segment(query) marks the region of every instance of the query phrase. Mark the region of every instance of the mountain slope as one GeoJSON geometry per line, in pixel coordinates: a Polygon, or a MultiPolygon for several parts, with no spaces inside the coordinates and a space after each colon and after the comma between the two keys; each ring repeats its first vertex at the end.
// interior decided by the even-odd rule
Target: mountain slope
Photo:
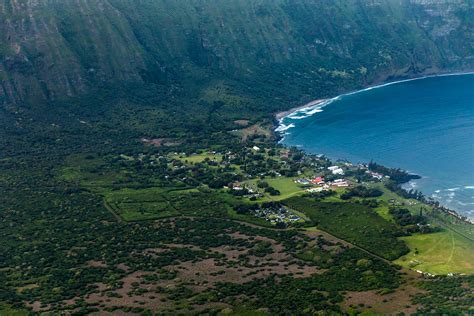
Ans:
{"type": "Polygon", "coordinates": [[[330,5],[325,1],[292,1],[288,0],[266,1],[199,1],[195,0],[163,1],[98,0],[68,1],[2,0],[0,4],[0,103],[28,103],[42,101],[54,101],[95,92],[99,88],[144,86],[173,94],[182,94],[181,90],[201,90],[214,85],[213,81],[220,79],[235,82],[234,93],[254,96],[257,90],[265,97],[284,98],[286,102],[300,102],[299,98],[308,98],[328,95],[395,77],[415,76],[424,73],[469,69],[474,66],[474,46],[472,42],[474,14],[472,2],[415,0],[409,1],[332,1],[330,5]],[[288,89],[296,91],[287,96],[288,89]]]}

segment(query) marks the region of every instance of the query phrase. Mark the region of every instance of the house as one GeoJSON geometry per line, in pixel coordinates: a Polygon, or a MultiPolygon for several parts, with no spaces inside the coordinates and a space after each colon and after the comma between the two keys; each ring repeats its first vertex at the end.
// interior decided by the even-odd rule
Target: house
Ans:
{"type": "Polygon", "coordinates": [[[339,168],[331,170],[333,175],[344,175],[344,173],[343,169],[339,168]]]}
{"type": "Polygon", "coordinates": [[[323,187],[317,187],[315,188],[311,188],[306,190],[307,192],[312,193],[317,193],[321,192],[325,190],[323,187]]]}
{"type": "Polygon", "coordinates": [[[255,151],[260,151],[260,148],[258,146],[254,146],[251,148],[255,151]]]}
{"type": "Polygon", "coordinates": [[[368,170],[365,172],[369,174],[374,178],[380,180],[382,180],[384,177],[385,176],[379,173],[373,172],[368,170]]]}
{"type": "Polygon", "coordinates": [[[299,178],[295,180],[295,182],[303,185],[307,185],[310,184],[310,181],[306,179],[300,178],[299,178]]]}
{"type": "Polygon", "coordinates": [[[349,186],[349,182],[348,184],[347,180],[343,179],[338,179],[334,180],[334,181],[332,185],[338,187],[347,187],[349,186]]]}
{"type": "Polygon", "coordinates": [[[324,178],[322,177],[317,177],[311,180],[312,185],[313,184],[318,184],[320,185],[325,183],[324,180],[324,178]]]}
{"type": "Polygon", "coordinates": [[[234,190],[236,191],[240,191],[244,189],[244,185],[240,184],[242,183],[236,182],[231,184],[230,183],[229,187],[234,190]]]}
{"type": "Polygon", "coordinates": [[[333,183],[333,186],[340,187],[348,187],[349,185],[347,181],[345,181],[341,182],[333,183]]]}
{"type": "Polygon", "coordinates": [[[289,150],[282,150],[280,153],[280,157],[284,158],[288,158],[289,156],[289,152],[290,154],[289,150]]]}

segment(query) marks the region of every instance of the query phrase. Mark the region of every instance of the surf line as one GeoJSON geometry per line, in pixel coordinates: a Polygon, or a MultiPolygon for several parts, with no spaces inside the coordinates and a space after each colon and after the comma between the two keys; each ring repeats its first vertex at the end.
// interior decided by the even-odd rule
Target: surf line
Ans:
{"type": "Polygon", "coordinates": [[[392,85],[419,80],[431,78],[467,75],[474,75],[474,72],[458,72],[456,73],[451,73],[428,75],[414,78],[406,79],[379,84],[362,89],[342,94],[332,98],[326,99],[318,99],[301,106],[293,108],[287,111],[277,113],[275,116],[278,122],[278,126],[273,130],[281,135],[279,142],[280,143],[284,141],[284,136],[288,130],[295,127],[294,123],[286,124],[284,123],[285,119],[297,120],[306,118],[323,111],[322,108],[344,97],[392,85]]]}

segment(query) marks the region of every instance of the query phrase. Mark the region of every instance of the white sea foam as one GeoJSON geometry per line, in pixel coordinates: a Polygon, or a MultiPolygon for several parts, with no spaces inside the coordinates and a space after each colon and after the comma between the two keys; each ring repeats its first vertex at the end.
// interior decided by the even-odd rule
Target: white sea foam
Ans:
{"type": "Polygon", "coordinates": [[[307,118],[309,116],[304,115],[306,116],[293,116],[289,117],[291,116],[287,117],[287,118],[295,120],[307,118]]]}
{"type": "Polygon", "coordinates": [[[282,123],[274,130],[277,132],[283,132],[291,128],[295,127],[295,125],[291,123],[287,125],[286,125],[282,123]]]}
{"type": "MultiPolygon", "coordinates": [[[[279,126],[274,131],[279,132],[284,131],[287,125],[283,124],[285,118],[298,120],[306,118],[323,111],[322,108],[331,103],[340,99],[345,96],[353,95],[359,93],[392,85],[407,82],[429,78],[438,77],[451,76],[466,75],[470,75],[474,74],[474,72],[466,72],[462,73],[456,73],[444,74],[432,75],[415,78],[396,81],[378,85],[355,91],[340,95],[320,103],[297,110],[280,119],[279,122],[279,126]]],[[[291,126],[291,128],[295,126],[291,126]]]]}
{"type": "Polygon", "coordinates": [[[337,98],[334,98],[308,107],[300,109],[286,116],[285,118],[290,119],[297,120],[306,118],[311,116],[317,113],[323,112],[323,108],[337,98]]]}
{"type": "Polygon", "coordinates": [[[457,201],[458,204],[462,206],[473,205],[474,205],[474,203],[467,203],[459,201],[457,201]]]}
{"type": "MultiPolygon", "coordinates": [[[[316,104],[301,108],[279,119],[279,124],[275,131],[281,133],[282,137],[279,142],[284,142],[284,136],[289,134],[287,130],[294,128],[297,120],[304,119],[324,111],[324,107],[335,101],[342,99],[343,97],[367,91],[384,87],[391,85],[433,77],[453,76],[462,75],[473,75],[474,71],[469,73],[460,73],[437,75],[427,76],[416,78],[391,82],[344,94],[341,95],[316,104]],[[295,124],[290,123],[293,119],[295,124]]],[[[454,198],[459,199],[456,195],[456,191],[461,190],[474,189],[474,185],[470,185],[466,186],[454,187],[446,189],[439,189],[435,191],[432,197],[439,200],[445,200],[444,203],[449,204],[456,202],[454,198]]],[[[415,188],[417,184],[415,181],[411,181],[405,185],[409,188],[415,188]]],[[[469,195],[465,198],[470,198],[474,199],[474,196],[469,197],[469,195]]],[[[467,203],[462,202],[458,205],[463,205],[467,203]]],[[[471,210],[470,216],[473,214],[474,210],[471,210]]],[[[464,192],[457,194],[462,196],[464,192]]],[[[301,147],[301,145],[297,145],[297,147],[301,147]]]]}

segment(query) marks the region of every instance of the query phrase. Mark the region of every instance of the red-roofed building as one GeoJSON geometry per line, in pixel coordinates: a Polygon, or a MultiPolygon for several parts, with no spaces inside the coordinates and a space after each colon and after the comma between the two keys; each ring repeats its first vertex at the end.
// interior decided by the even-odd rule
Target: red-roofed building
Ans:
{"type": "Polygon", "coordinates": [[[324,184],[324,178],[322,177],[317,177],[311,180],[312,185],[313,184],[324,184]]]}

